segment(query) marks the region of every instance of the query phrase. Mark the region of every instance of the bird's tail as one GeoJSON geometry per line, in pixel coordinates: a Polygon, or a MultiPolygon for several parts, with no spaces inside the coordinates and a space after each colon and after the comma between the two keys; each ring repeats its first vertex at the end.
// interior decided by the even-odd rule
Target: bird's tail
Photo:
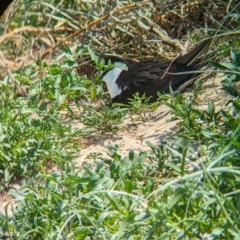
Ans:
{"type": "MultiPolygon", "coordinates": [[[[208,55],[203,57],[199,59],[199,56],[205,52],[206,52],[211,43],[213,39],[213,37],[212,37],[203,41],[196,47],[188,53],[180,57],[175,60],[176,62],[181,63],[188,66],[193,66],[196,64],[200,64],[198,63],[205,61],[203,60],[209,59],[208,55]]],[[[211,57],[214,56],[211,52],[211,57]]]]}

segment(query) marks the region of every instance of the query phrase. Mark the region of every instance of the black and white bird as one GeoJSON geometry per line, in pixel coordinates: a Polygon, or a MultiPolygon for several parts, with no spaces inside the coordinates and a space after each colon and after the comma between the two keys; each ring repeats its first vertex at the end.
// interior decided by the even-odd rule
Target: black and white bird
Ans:
{"type": "Polygon", "coordinates": [[[186,86],[192,82],[199,73],[195,72],[208,62],[205,61],[213,54],[210,54],[204,57],[200,58],[199,57],[208,47],[212,40],[213,39],[207,39],[200,43],[198,46],[188,53],[172,61],[162,61],[152,60],[135,63],[129,63],[124,60],[116,58],[105,58],[105,61],[111,60],[112,63],[120,63],[128,70],[124,70],[120,67],[114,67],[103,74],[102,79],[106,84],[109,93],[113,102],[117,102],[127,104],[134,94],[138,92],[141,97],[144,93],[146,97],[151,97],[150,101],[157,101],[157,92],[164,93],[168,93],[170,88],[175,92],[182,92],[186,86]]]}

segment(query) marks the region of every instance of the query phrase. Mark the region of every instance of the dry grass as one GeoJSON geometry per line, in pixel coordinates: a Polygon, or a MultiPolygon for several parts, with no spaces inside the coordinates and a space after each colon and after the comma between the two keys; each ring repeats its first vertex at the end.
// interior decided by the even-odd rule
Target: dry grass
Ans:
{"type": "Polygon", "coordinates": [[[145,59],[159,56],[170,59],[174,58],[177,54],[186,52],[190,45],[186,34],[190,30],[196,40],[203,38],[203,35],[211,34],[211,29],[217,27],[220,21],[229,13],[228,21],[222,25],[227,25],[228,29],[233,29],[236,23],[231,15],[231,6],[238,2],[235,0],[228,4],[221,1],[170,1],[153,1],[147,0],[133,3],[129,0],[128,1],[104,0],[98,1],[97,5],[95,1],[82,1],[79,3],[66,3],[62,1],[57,4],[52,3],[52,5],[46,1],[42,1],[37,4],[31,1],[18,0],[13,3],[5,14],[0,20],[1,25],[0,30],[1,34],[0,41],[1,46],[0,51],[0,61],[2,76],[8,72],[17,69],[35,60],[39,57],[46,60],[54,58],[60,54],[62,46],[83,47],[91,45],[97,53],[112,54],[129,59],[134,60],[145,59]]]}

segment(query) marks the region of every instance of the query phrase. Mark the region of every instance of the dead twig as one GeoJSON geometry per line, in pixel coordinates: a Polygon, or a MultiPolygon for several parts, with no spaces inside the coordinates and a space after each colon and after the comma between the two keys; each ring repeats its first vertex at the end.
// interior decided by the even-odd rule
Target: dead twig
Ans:
{"type": "Polygon", "coordinates": [[[45,58],[48,54],[52,52],[55,48],[59,46],[68,40],[76,36],[91,27],[106,19],[112,15],[113,15],[123,10],[124,10],[136,7],[138,5],[134,4],[130,4],[123,7],[119,8],[118,8],[114,10],[110,13],[103,16],[91,22],[85,27],[81,29],[78,30],[69,36],[58,41],[59,42],[52,47],[43,53],[41,59],[45,58]]]}

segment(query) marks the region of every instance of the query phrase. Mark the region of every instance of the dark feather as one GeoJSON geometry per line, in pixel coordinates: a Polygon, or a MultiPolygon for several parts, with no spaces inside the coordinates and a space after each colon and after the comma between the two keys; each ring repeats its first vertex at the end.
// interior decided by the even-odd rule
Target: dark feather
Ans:
{"type": "Polygon", "coordinates": [[[13,0],[4,0],[0,1],[0,16],[3,15],[3,14],[8,7],[10,5],[13,0]]]}
{"type": "MultiPolygon", "coordinates": [[[[212,38],[204,41],[191,51],[185,55],[178,58],[174,62],[168,61],[158,61],[154,60],[146,61],[135,63],[128,63],[128,71],[123,71],[119,76],[116,82],[122,90],[121,94],[113,98],[112,101],[115,102],[128,103],[128,98],[132,98],[133,94],[137,93],[137,92],[141,95],[146,94],[147,98],[151,96],[151,101],[155,101],[157,98],[157,92],[165,93],[169,93],[169,86],[171,85],[172,90],[175,91],[183,84],[194,77],[199,75],[193,72],[202,67],[203,64],[206,64],[205,58],[198,58],[206,49],[211,42],[212,38]],[[182,73],[184,74],[176,75],[172,75],[175,73],[182,73]],[[183,73],[192,71],[192,73],[183,73]]],[[[207,54],[207,58],[209,57],[207,54]]]]}

